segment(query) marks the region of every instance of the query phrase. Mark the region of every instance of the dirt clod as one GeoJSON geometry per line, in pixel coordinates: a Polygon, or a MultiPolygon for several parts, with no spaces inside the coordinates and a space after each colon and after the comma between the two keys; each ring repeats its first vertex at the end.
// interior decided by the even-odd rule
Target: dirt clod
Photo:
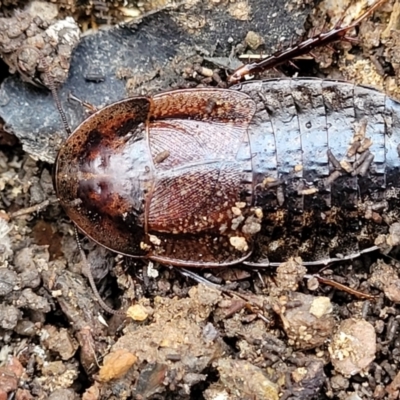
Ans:
{"type": "Polygon", "coordinates": [[[301,264],[301,259],[295,258],[297,259],[291,259],[287,262],[281,264],[277,269],[276,273],[275,282],[278,288],[282,290],[290,290],[294,291],[298,289],[298,285],[302,280],[307,271],[307,269],[301,264]]]}
{"type": "Polygon", "coordinates": [[[58,330],[53,326],[44,326],[41,332],[41,341],[44,347],[49,349],[59,354],[62,360],[68,360],[73,357],[78,347],[76,341],[71,337],[66,329],[62,329],[58,330]]]}
{"type": "MultiPolygon", "coordinates": [[[[201,285],[189,291],[189,297],[177,301],[165,298],[155,298],[153,322],[145,326],[140,326],[125,333],[112,348],[113,352],[121,350],[136,356],[138,365],[144,363],[160,367],[160,380],[157,385],[157,391],[162,391],[169,386],[185,386],[183,379],[188,373],[200,373],[206,368],[210,366],[212,362],[223,354],[225,346],[221,338],[214,335],[210,336],[204,328],[207,326],[206,321],[211,311],[221,298],[219,293],[201,285]],[[185,355],[177,358],[173,355],[185,355]],[[195,319],[187,317],[196,315],[195,319]]],[[[137,382],[135,390],[137,394],[143,390],[137,382]]],[[[146,388],[146,392],[150,389],[146,388]]]]}
{"type": "MultiPolygon", "coordinates": [[[[233,360],[225,358],[220,358],[215,364],[219,372],[220,377],[219,382],[214,385],[218,387],[221,398],[225,398],[233,400],[239,400],[249,398],[253,396],[258,399],[265,399],[278,400],[279,396],[278,387],[268,379],[263,371],[259,368],[243,360],[233,360]]],[[[211,388],[206,399],[217,399],[215,391],[211,388]]]]}
{"type": "Polygon", "coordinates": [[[362,371],[367,369],[375,357],[376,351],[376,335],[373,326],[365,320],[347,319],[341,323],[338,330],[335,334],[329,347],[329,351],[331,355],[331,361],[336,371],[344,375],[354,375],[362,371]]]}
{"type": "Polygon", "coordinates": [[[395,303],[400,303],[400,279],[396,270],[395,266],[389,265],[380,259],[373,267],[373,272],[369,280],[372,285],[379,288],[384,291],[384,293],[387,298],[395,303]]]}
{"type": "Polygon", "coordinates": [[[284,329],[289,339],[289,342],[300,349],[310,349],[324,344],[326,340],[330,338],[333,332],[335,321],[332,313],[333,309],[328,298],[316,297],[295,292],[291,292],[286,296],[281,296],[273,308],[279,315],[282,321],[284,329]]]}
{"type": "Polygon", "coordinates": [[[8,306],[3,304],[0,304],[0,326],[1,328],[10,330],[15,328],[18,322],[22,315],[20,310],[16,307],[11,305],[8,306]]]}
{"type": "Polygon", "coordinates": [[[37,85],[39,79],[40,84],[48,85],[48,79],[43,76],[43,70],[48,68],[51,78],[57,85],[62,83],[67,79],[72,52],[80,40],[80,31],[74,19],[70,17],[57,21],[58,12],[56,4],[34,1],[22,11],[16,11],[12,16],[0,18],[0,52],[4,61],[9,65],[11,74],[18,71],[24,79],[37,85]],[[45,58],[47,66],[43,65],[41,57],[45,58]]]}

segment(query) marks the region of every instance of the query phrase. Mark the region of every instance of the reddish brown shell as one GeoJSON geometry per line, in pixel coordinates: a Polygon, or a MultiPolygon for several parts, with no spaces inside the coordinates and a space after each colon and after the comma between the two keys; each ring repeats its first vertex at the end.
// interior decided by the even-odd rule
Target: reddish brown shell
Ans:
{"type": "Polygon", "coordinates": [[[163,93],[152,98],[136,97],[117,102],[95,113],[82,123],[65,142],[58,155],[55,171],[55,187],[61,203],[69,216],[81,230],[98,243],[116,252],[135,257],[144,257],[175,265],[196,266],[215,266],[232,264],[248,257],[251,252],[251,238],[253,233],[245,226],[254,219],[251,207],[252,179],[251,155],[248,134],[248,126],[255,112],[255,103],[245,94],[235,91],[220,89],[189,89],[163,93]]]}

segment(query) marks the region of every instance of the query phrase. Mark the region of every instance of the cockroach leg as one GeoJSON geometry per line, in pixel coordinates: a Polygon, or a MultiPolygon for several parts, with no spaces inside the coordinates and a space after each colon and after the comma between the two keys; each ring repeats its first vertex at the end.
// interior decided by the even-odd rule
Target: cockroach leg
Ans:
{"type": "Polygon", "coordinates": [[[294,58],[310,53],[314,48],[327,45],[334,42],[342,40],[349,41],[354,40],[346,35],[349,31],[357,26],[366,18],[387,0],[379,0],[363,14],[348,26],[342,27],[343,18],[340,19],[330,31],[323,32],[301,42],[295,46],[291,46],[285,50],[280,50],[268,57],[258,62],[244,65],[235,70],[228,78],[228,83],[231,85],[238,83],[244,79],[246,75],[252,74],[276,67],[293,59],[294,58]]]}
{"type": "MultiPolygon", "coordinates": [[[[363,250],[341,257],[336,257],[325,259],[313,261],[302,261],[301,264],[306,267],[319,266],[327,266],[334,263],[352,260],[358,258],[362,255],[368,253],[381,249],[377,246],[372,246],[363,250]]],[[[268,260],[264,262],[255,263],[257,262],[243,261],[244,265],[254,268],[259,268],[278,267],[282,262],[269,262],[268,260]]]]}
{"type": "Polygon", "coordinates": [[[79,239],[78,232],[76,227],[74,227],[75,234],[76,240],[80,254],[81,258],[82,258],[85,269],[85,274],[88,279],[93,292],[100,306],[108,313],[113,315],[117,315],[126,316],[125,311],[120,311],[114,310],[105,303],[102,299],[99,293],[95,283],[90,265],[82,248],[81,243],[79,239]]]}
{"type": "Polygon", "coordinates": [[[99,110],[97,109],[98,108],[90,103],[84,101],[75,96],[74,94],[70,92],[68,95],[68,100],[74,101],[78,103],[83,107],[84,107],[86,111],[90,114],[92,114],[99,110]]]}
{"type": "Polygon", "coordinates": [[[265,323],[269,324],[271,322],[261,313],[259,305],[254,303],[250,298],[242,294],[229,290],[225,289],[222,285],[220,285],[213,283],[193,272],[184,268],[177,268],[176,270],[182,275],[189,278],[193,279],[198,283],[220,291],[225,294],[229,295],[230,297],[234,297],[239,298],[247,302],[246,308],[250,310],[253,314],[256,314],[258,318],[262,319],[265,323]]]}
{"type": "Polygon", "coordinates": [[[208,287],[219,290],[222,290],[222,286],[218,284],[214,283],[191,271],[185,268],[176,268],[175,270],[184,276],[192,279],[198,283],[203,284],[208,287]]]}

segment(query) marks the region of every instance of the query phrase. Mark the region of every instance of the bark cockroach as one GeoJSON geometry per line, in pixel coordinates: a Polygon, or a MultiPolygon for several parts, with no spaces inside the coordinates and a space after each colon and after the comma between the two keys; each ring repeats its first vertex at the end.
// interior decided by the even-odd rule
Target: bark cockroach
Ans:
{"type": "MultiPolygon", "coordinates": [[[[398,219],[400,180],[399,176],[400,104],[376,90],[343,82],[313,79],[277,79],[238,84],[229,89],[205,88],[176,90],[149,97],[134,97],[114,103],[92,114],[69,136],[58,154],[55,169],[55,185],[58,198],[72,221],[86,234],[100,244],[118,253],[178,266],[214,267],[243,263],[263,265],[297,255],[310,262],[334,258],[338,254],[354,254],[374,248],[374,238],[380,233],[387,233],[390,224],[398,219]]],[[[315,47],[346,38],[345,34],[380,5],[381,0],[351,25],[343,27],[339,23],[333,28],[256,64],[240,68],[231,75],[228,82],[238,82],[248,73],[278,65],[292,57],[306,53],[315,47]]]]}

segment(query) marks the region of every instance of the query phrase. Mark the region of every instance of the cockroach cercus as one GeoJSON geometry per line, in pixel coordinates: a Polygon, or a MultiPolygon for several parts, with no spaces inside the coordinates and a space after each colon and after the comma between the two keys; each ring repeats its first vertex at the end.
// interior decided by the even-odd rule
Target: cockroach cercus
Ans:
{"type": "Polygon", "coordinates": [[[56,193],[67,214],[80,230],[101,245],[117,253],[181,267],[223,267],[241,263],[259,266],[274,265],[293,255],[300,256],[306,265],[333,261],[339,253],[345,258],[376,249],[375,238],[387,235],[400,219],[400,104],[377,90],[344,82],[306,78],[240,82],[246,74],[278,65],[293,57],[307,53],[315,47],[346,39],[345,35],[385,1],[380,0],[351,25],[342,28],[340,21],[329,31],[317,35],[257,63],[239,68],[227,80],[234,85],[228,89],[204,88],[175,90],[148,97],[133,97],[116,102],[94,113],[78,126],[61,147],[56,160],[54,176],[56,193]]]}

